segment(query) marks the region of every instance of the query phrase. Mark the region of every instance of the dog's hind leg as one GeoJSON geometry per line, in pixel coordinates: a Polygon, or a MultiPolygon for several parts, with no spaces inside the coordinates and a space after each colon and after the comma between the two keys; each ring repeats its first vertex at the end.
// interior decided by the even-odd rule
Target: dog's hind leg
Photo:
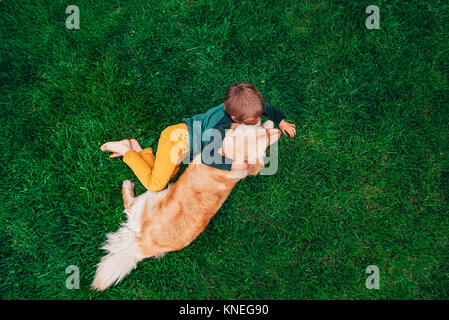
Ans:
{"type": "Polygon", "coordinates": [[[132,206],[134,202],[134,185],[132,181],[128,180],[124,180],[122,186],[122,193],[124,208],[126,209],[130,209],[132,206]]]}

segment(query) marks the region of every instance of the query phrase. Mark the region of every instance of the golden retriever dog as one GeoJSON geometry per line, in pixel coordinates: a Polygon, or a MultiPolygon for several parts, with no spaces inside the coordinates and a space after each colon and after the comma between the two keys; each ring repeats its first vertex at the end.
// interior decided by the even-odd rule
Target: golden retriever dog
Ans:
{"type": "Polygon", "coordinates": [[[257,175],[259,171],[264,165],[264,156],[268,147],[279,139],[280,133],[279,129],[274,129],[272,121],[266,121],[263,126],[253,125],[235,124],[226,134],[219,152],[228,158],[248,160],[248,170],[235,170],[229,171],[217,169],[201,163],[201,154],[197,155],[193,161],[175,183],[169,185],[166,189],[156,192],[148,191],[138,197],[134,197],[134,184],[129,180],[124,180],[122,187],[124,210],[128,219],[117,232],[108,234],[106,244],[101,248],[108,251],[98,265],[91,288],[98,290],[103,290],[119,282],[130,272],[134,269],[139,261],[151,257],[159,257],[168,252],[179,250],[187,246],[201,234],[229,195],[237,182],[248,175],[257,175]]]}

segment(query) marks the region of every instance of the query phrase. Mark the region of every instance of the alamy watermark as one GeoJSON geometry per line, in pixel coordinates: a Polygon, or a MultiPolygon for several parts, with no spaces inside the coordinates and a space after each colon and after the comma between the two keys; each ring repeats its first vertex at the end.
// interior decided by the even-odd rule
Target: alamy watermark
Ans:
{"type": "MultiPolygon", "coordinates": [[[[171,149],[170,158],[174,164],[178,164],[180,161],[185,164],[189,164],[191,160],[201,152],[201,162],[208,165],[217,164],[217,165],[226,164],[230,165],[235,161],[241,161],[245,160],[250,165],[260,164],[261,168],[259,172],[260,175],[273,175],[277,172],[278,166],[278,141],[270,142],[268,130],[262,127],[255,127],[251,130],[247,130],[243,133],[232,136],[233,129],[225,130],[225,136],[218,130],[213,127],[202,132],[201,127],[201,121],[194,121],[192,131],[193,138],[189,140],[194,144],[191,149],[185,140],[181,140],[171,149]],[[226,151],[233,150],[235,154],[227,154],[223,149],[225,142],[227,145],[226,151]],[[190,155],[190,149],[194,155],[190,155]],[[179,154],[183,154],[181,160],[179,154]],[[269,155],[266,154],[269,149],[269,155]]],[[[180,134],[179,130],[174,130],[171,134],[170,141],[178,141],[180,134]]]]}
{"type": "Polygon", "coordinates": [[[80,289],[80,275],[79,268],[75,265],[70,265],[66,268],[65,273],[69,275],[67,276],[65,284],[67,289],[71,290],[74,289],[80,289]]]}
{"type": "Polygon", "coordinates": [[[380,20],[379,7],[375,5],[368,5],[370,6],[366,7],[365,12],[366,14],[370,14],[366,20],[365,22],[366,28],[371,29],[380,29],[380,20]]]}
{"type": "Polygon", "coordinates": [[[365,273],[371,275],[366,279],[365,284],[366,288],[371,290],[372,289],[379,289],[380,287],[380,274],[379,267],[375,265],[371,265],[366,268],[365,273]]]}
{"type": "Polygon", "coordinates": [[[69,29],[80,29],[80,12],[79,8],[75,5],[70,5],[66,7],[66,13],[69,14],[71,15],[67,17],[66,22],[66,28],[69,29]]]}

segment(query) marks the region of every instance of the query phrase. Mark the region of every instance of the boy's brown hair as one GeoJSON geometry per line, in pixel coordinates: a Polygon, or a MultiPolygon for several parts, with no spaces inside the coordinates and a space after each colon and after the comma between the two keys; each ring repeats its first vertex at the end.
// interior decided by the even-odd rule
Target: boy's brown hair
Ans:
{"type": "Polygon", "coordinates": [[[261,116],[264,111],[264,100],[262,96],[258,90],[252,85],[248,83],[241,83],[234,85],[226,92],[224,104],[224,110],[230,115],[235,117],[237,121],[242,121],[246,119],[255,118],[261,116]]]}

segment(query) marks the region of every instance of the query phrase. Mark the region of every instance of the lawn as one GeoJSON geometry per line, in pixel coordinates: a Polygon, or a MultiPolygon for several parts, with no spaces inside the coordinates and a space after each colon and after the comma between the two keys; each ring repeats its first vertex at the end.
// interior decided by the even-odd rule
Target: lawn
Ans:
{"type": "Polygon", "coordinates": [[[0,152],[1,156],[0,215],[0,299],[449,299],[449,76],[449,6],[446,1],[308,1],[137,0],[133,1],[20,1],[4,0],[0,2],[1,31],[0,82],[0,152]],[[287,120],[296,124],[296,138],[282,137],[279,142],[279,167],[276,175],[251,177],[240,182],[207,228],[189,247],[156,260],[146,259],[117,286],[100,293],[89,289],[107,232],[115,232],[125,219],[120,190],[123,179],[135,181],[137,195],[146,191],[122,159],[110,159],[98,149],[103,142],[135,137],[144,147],[156,146],[162,129],[222,103],[227,88],[237,82],[249,82],[256,86],[268,102],[287,115],[287,120]],[[365,269],[372,264],[380,268],[380,289],[367,290],[365,269]],[[66,29],[66,7],[72,3],[80,9],[80,29],[66,29]],[[378,5],[380,12],[380,29],[368,29],[365,24],[367,5],[378,5]],[[66,288],[66,267],[76,265],[80,273],[80,289],[66,288]]]}

